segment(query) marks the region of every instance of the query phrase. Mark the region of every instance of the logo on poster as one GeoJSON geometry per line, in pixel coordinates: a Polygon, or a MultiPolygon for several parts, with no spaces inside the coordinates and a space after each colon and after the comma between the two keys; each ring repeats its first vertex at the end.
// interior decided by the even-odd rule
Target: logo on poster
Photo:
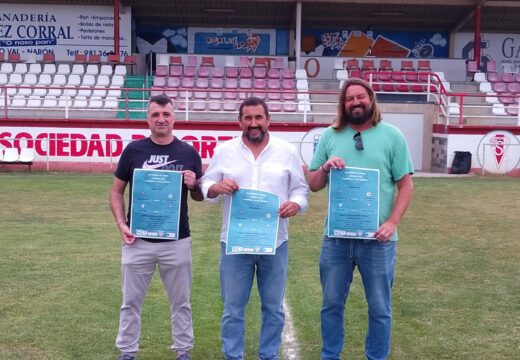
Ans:
{"type": "Polygon", "coordinates": [[[485,135],[480,141],[477,150],[477,159],[482,169],[493,174],[505,174],[516,168],[520,162],[520,141],[515,135],[507,131],[492,131],[485,135]]]}

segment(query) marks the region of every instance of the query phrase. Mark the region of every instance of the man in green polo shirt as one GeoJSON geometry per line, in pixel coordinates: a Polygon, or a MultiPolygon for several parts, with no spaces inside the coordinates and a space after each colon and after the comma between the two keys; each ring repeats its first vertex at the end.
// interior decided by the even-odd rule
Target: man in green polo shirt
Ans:
{"type": "Polygon", "coordinates": [[[368,330],[365,346],[366,357],[370,360],[382,360],[388,358],[390,351],[391,325],[392,319],[391,292],[394,274],[397,234],[397,226],[411,201],[413,190],[412,174],[413,168],[405,138],[397,128],[381,121],[381,114],[374,92],[366,81],[359,79],[350,79],[345,82],[340,93],[337,115],[334,123],[323,132],[309,168],[308,180],[311,191],[319,191],[327,185],[329,172],[333,168],[355,167],[379,170],[380,175],[379,202],[379,226],[374,235],[374,239],[337,238],[324,236],[320,257],[320,277],[323,295],[321,314],[321,329],[323,346],[321,356],[323,360],[340,359],[344,341],[344,315],[345,305],[353,275],[354,268],[357,266],[363,282],[368,308],[368,330]]]}

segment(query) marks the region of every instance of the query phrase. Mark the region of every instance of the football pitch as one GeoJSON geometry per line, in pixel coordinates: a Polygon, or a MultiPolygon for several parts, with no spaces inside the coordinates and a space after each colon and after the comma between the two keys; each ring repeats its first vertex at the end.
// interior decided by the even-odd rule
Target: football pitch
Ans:
{"type": "MultiPolygon", "coordinates": [[[[391,359],[517,359],[520,351],[520,182],[518,178],[466,177],[462,178],[416,178],[413,202],[399,228],[400,236],[394,285],[394,321],[391,359]]],[[[53,173],[19,173],[1,172],[0,177],[0,360],[31,359],[116,359],[118,352],[114,345],[118,324],[120,301],[120,238],[108,205],[108,194],[112,179],[112,175],[53,173]]],[[[298,359],[317,360],[321,351],[320,314],[321,292],[318,273],[318,260],[327,203],[325,190],[310,196],[310,207],[306,213],[290,219],[289,272],[286,296],[298,359]]],[[[195,337],[194,360],[222,359],[220,348],[220,318],[222,309],[218,273],[221,205],[191,202],[189,206],[193,243],[193,279],[192,302],[195,337]]],[[[144,303],[139,360],[171,359],[168,298],[156,273],[144,303]]],[[[360,278],[355,276],[348,301],[345,320],[347,337],[342,359],[363,359],[367,314],[360,278]]],[[[260,312],[257,291],[254,287],[247,313],[246,359],[257,359],[260,312]]]]}

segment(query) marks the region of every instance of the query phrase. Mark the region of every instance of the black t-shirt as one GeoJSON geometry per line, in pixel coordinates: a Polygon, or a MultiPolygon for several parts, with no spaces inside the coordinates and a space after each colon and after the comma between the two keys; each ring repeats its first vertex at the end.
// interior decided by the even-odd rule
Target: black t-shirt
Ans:
{"type": "MultiPolygon", "coordinates": [[[[135,168],[150,169],[171,170],[176,171],[189,170],[194,171],[198,180],[202,175],[202,169],[201,158],[195,149],[190,145],[176,138],[169,145],[161,145],[155,144],[149,137],[132,142],[125,148],[121,156],[116,170],[114,175],[121,180],[129,183],[129,202],[127,218],[129,224],[132,204],[131,199],[133,172],[135,168]]],[[[183,182],[182,187],[179,232],[180,239],[190,236],[187,200],[188,193],[188,189],[183,182]]],[[[151,242],[171,241],[164,239],[156,239],[142,238],[151,242]]]]}

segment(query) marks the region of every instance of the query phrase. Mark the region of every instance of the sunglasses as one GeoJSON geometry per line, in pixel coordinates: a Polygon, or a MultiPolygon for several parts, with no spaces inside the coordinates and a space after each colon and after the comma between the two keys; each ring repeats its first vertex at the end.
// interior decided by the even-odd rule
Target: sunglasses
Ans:
{"type": "Polygon", "coordinates": [[[363,142],[362,141],[361,134],[362,133],[358,132],[353,136],[353,140],[355,141],[355,149],[358,150],[364,150],[363,142]]]}

